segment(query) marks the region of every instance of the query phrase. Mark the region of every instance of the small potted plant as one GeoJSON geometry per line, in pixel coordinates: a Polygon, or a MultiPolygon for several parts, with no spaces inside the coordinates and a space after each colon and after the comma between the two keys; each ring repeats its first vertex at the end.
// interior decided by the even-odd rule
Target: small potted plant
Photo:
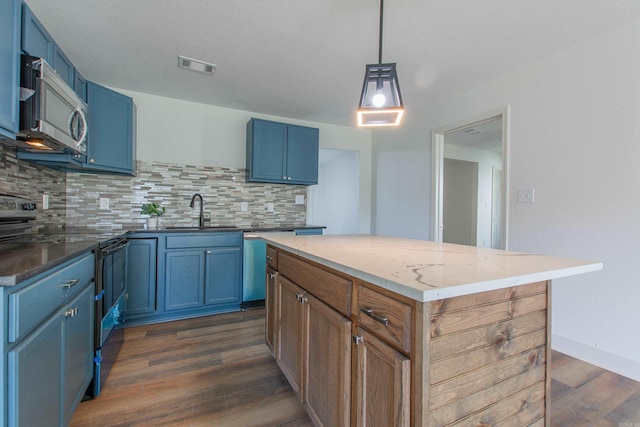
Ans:
{"type": "Polygon", "coordinates": [[[158,225],[158,217],[162,216],[165,212],[165,208],[161,207],[159,203],[151,202],[153,203],[142,204],[141,215],[148,215],[150,216],[146,219],[147,223],[147,229],[156,229],[158,225]]]}

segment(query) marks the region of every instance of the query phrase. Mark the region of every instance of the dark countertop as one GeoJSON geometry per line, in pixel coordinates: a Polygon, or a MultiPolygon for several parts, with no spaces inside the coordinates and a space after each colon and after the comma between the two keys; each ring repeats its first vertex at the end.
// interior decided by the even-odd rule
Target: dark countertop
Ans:
{"type": "Polygon", "coordinates": [[[78,256],[91,251],[98,247],[99,241],[95,240],[88,241],[51,243],[20,243],[12,244],[4,243],[0,245],[0,286],[13,286],[44,272],[78,256]]]}
{"type": "Polygon", "coordinates": [[[0,286],[13,286],[44,272],[78,256],[98,248],[99,244],[110,239],[128,234],[151,233],[171,233],[229,231],[252,232],[283,231],[323,228],[327,227],[302,224],[272,224],[231,227],[221,226],[207,226],[203,228],[187,226],[179,226],[148,230],[138,227],[133,227],[110,229],[69,228],[55,233],[48,233],[34,234],[32,243],[0,243],[0,286]]]}

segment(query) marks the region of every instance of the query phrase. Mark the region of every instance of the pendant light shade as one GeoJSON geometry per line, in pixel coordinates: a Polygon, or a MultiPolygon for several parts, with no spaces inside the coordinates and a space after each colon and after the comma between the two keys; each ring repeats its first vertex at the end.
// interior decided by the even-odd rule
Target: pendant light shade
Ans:
{"type": "Polygon", "coordinates": [[[358,126],[397,126],[400,122],[404,111],[396,71],[396,63],[390,63],[388,64],[370,64],[366,66],[366,71],[358,112],[358,126]]]}
{"type": "Polygon", "coordinates": [[[357,115],[358,121],[358,126],[397,126],[401,121],[404,111],[397,75],[395,63],[382,63],[383,6],[383,0],[380,0],[379,52],[379,60],[378,64],[370,64],[366,66],[366,70],[362,92],[357,115]]]}

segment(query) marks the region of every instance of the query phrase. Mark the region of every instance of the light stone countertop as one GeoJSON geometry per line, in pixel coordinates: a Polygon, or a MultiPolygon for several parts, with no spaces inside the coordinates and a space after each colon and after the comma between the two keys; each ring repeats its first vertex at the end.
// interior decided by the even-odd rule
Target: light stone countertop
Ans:
{"type": "Polygon", "coordinates": [[[487,291],[596,271],[603,268],[602,263],[597,262],[451,244],[420,240],[370,235],[291,236],[274,234],[261,236],[268,243],[326,266],[416,300],[423,302],[487,291]]]}

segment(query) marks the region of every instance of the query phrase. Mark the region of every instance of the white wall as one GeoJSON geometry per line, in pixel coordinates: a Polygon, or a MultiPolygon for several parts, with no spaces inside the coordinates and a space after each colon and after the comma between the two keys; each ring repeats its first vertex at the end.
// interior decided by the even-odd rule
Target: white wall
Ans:
{"type": "Polygon", "coordinates": [[[430,186],[422,181],[394,182],[393,169],[411,167],[421,169],[413,177],[431,176],[430,133],[433,129],[511,105],[509,168],[509,249],[603,261],[604,271],[554,281],[553,291],[553,347],[640,380],[640,220],[640,51],[640,21],[594,39],[516,72],[442,102],[424,99],[424,106],[407,104],[407,119],[401,131],[394,135],[388,132],[374,134],[377,174],[376,197],[376,229],[418,237],[428,235],[430,186]],[[416,213],[399,222],[386,215],[391,205],[397,203],[400,189],[411,195],[402,198],[403,208],[416,213]],[[535,187],[537,201],[533,204],[517,204],[516,189],[535,187]],[[392,162],[388,159],[404,157],[407,149],[422,154],[420,161],[392,162]]]}
{"type": "Polygon", "coordinates": [[[359,152],[359,215],[358,224],[360,232],[367,233],[371,231],[372,146],[370,130],[290,119],[207,105],[120,89],[116,89],[133,98],[137,108],[137,155],[139,160],[143,160],[181,164],[245,168],[246,158],[246,123],[252,117],[320,128],[320,148],[353,150],[359,152]]]}
{"type": "Polygon", "coordinates": [[[327,226],[323,234],[356,234],[361,232],[359,228],[359,153],[355,151],[338,151],[321,149],[321,160],[323,151],[331,151],[336,156],[325,162],[320,161],[319,170],[319,185],[309,187],[309,208],[308,222],[312,224],[319,224],[327,226]]]}

